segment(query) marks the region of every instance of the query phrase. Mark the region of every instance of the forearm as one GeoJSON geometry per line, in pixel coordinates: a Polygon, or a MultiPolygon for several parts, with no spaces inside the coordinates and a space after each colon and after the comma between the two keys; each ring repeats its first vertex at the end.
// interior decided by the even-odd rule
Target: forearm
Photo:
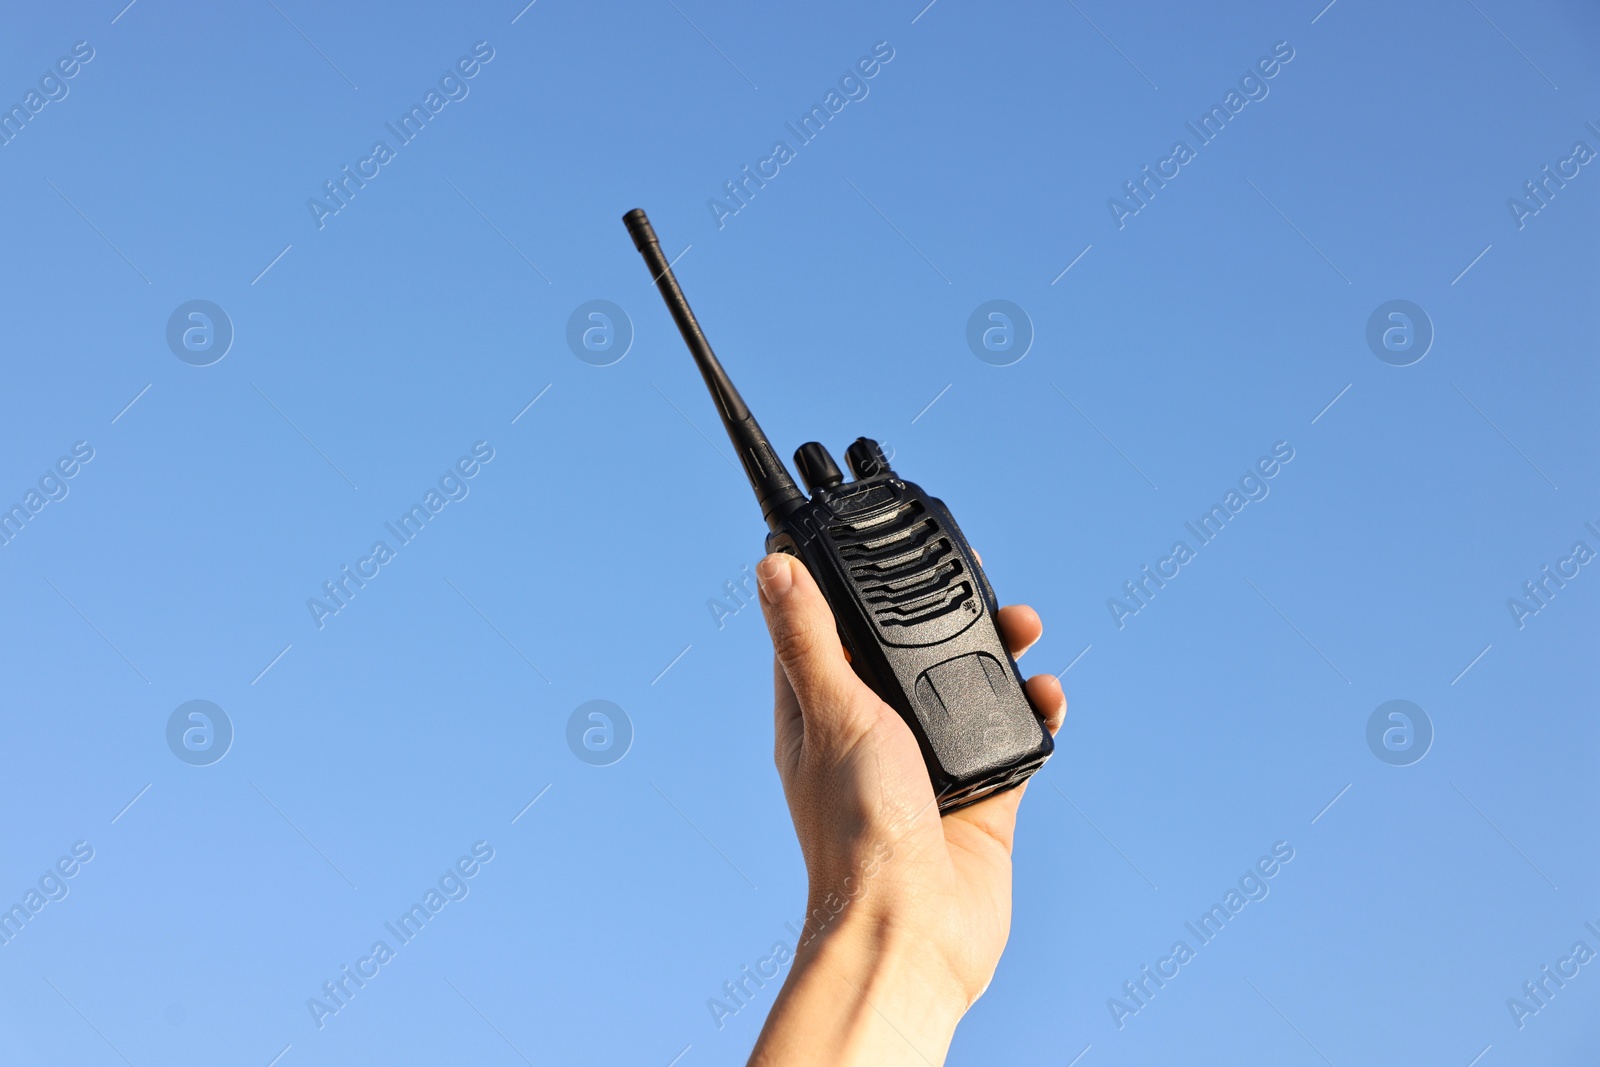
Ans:
{"type": "Polygon", "coordinates": [[[793,1067],[797,1065],[917,1065],[942,1064],[956,1026],[967,1006],[960,988],[944,961],[911,935],[864,912],[847,912],[816,937],[799,948],[790,974],[776,1001],[750,1059],[751,1067],[793,1067]]]}

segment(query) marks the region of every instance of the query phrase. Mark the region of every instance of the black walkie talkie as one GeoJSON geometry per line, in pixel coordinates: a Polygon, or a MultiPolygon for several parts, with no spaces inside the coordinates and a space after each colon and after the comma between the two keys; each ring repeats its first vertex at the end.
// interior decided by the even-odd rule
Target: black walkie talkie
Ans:
{"type": "Polygon", "coordinates": [[[643,209],[622,216],[705,380],[770,527],[766,550],[797,555],[817,582],[835,616],[841,640],[860,679],[903,717],[921,748],[942,814],[1021,783],[1038,769],[1053,751],[1053,740],[1026,697],[1021,676],[996,626],[997,601],[973,552],[942,502],[892,472],[877,442],[860,437],[846,450],[846,461],[856,480],[847,482],[823,444],[804,443],[793,457],[812,498],[802,495],[724,371],[690,309],[643,209]]]}

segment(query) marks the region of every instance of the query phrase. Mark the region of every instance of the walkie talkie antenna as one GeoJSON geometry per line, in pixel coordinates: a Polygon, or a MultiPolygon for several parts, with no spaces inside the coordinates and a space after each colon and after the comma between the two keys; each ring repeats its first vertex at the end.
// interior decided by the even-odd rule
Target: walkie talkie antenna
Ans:
{"type": "Polygon", "coordinates": [[[724,370],[701,329],[675,277],[644,210],[635,208],[622,217],[638,251],[643,257],[713,397],[728,436],[733,443],[770,529],[777,529],[782,519],[804,504],[806,500],[724,370]]]}

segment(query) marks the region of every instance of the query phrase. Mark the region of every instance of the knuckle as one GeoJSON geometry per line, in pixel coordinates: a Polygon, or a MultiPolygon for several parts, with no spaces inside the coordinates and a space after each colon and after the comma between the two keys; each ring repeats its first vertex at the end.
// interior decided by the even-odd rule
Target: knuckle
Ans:
{"type": "Polygon", "coordinates": [[[786,663],[795,663],[811,655],[816,646],[815,635],[807,626],[785,623],[775,628],[773,635],[774,648],[780,659],[786,663]]]}

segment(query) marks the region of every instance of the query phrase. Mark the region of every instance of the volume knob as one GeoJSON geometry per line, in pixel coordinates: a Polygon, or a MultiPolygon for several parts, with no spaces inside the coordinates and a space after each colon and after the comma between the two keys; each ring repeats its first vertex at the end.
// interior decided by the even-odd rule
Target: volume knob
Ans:
{"type": "Polygon", "coordinates": [[[826,448],[817,441],[804,443],[794,454],[794,462],[809,493],[814,494],[820,489],[831,488],[842,483],[844,476],[826,448]]]}
{"type": "Polygon", "coordinates": [[[856,479],[861,480],[889,473],[890,469],[887,459],[878,443],[871,439],[860,437],[846,450],[846,461],[856,479]]]}

